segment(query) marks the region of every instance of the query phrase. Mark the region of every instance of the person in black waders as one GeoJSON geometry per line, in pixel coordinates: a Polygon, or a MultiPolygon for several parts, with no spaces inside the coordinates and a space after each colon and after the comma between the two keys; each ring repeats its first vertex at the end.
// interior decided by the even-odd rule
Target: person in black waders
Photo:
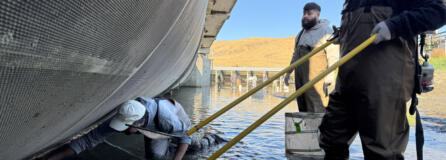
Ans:
{"type": "MultiPolygon", "coordinates": [[[[304,10],[302,20],[302,29],[297,36],[295,42],[295,46],[293,55],[290,63],[292,64],[312,51],[316,45],[324,36],[333,34],[333,30],[330,26],[330,22],[325,19],[319,19],[321,8],[319,5],[313,2],[310,2],[305,5],[303,9],[304,10]]],[[[315,87],[312,87],[299,97],[297,99],[298,109],[299,107],[299,112],[310,112],[323,113],[325,109],[320,95],[315,87]]],[[[294,69],[295,86],[296,90],[297,90],[309,81],[310,75],[310,61],[305,62],[299,66],[294,69]]],[[[287,86],[289,85],[288,81],[293,70],[286,74],[284,81],[287,86]]]]}
{"type": "Polygon", "coordinates": [[[417,53],[416,35],[429,30],[434,30],[446,24],[446,8],[441,0],[346,0],[342,14],[341,28],[339,40],[342,55],[346,54],[375,33],[379,34],[374,43],[352,59],[340,67],[334,91],[330,94],[328,108],[320,126],[320,146],[325,152],[325,159],[349,159],[349,147],[358,132],[361,139],[365,160],[405,159],[403,155],[408,143],[409,127],[406,117],[406,103],[410,98],[414,88],[415,62],[412,56],[417,53]]]}

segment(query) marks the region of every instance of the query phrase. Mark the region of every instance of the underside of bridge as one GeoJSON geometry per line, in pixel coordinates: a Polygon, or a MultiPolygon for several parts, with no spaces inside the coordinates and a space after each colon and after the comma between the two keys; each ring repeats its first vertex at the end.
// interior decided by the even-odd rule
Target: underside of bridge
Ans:
{"type": "Polygon", "coordinates": [[[196,58],[196,65],[191,71],[190,75],[186,81],[180,85],[184,86],[195,87],[209,86],[211,81],[210,82],[211,66],[211,60],[209,60],[207,56],[210,52],[210,48],[215,39],[226,20],[230,17],[230,13],[236,2],[236,0],[209,0],[206,12],[205,25],[203,35],[198,53],[199,53],[196,58]]]}
{"type": "Polygon", "coordinates": [[[141,96],[152,97],[158,95],[175,87],[186,79],[194,67],[197,60],[204,57],[236,1],[232,0],[209,0],[169,0],[125,1],[87,0],[81,1],[1,1],[0,20],[0,99],[0,159],[25,159],[44,151],[58,146],[86,130],[123,101],[141,96]]]}

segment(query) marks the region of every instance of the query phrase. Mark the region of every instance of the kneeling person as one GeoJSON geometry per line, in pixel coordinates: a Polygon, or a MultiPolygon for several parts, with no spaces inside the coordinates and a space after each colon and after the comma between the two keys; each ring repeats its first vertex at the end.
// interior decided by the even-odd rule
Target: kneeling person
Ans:
{"type": "MultiPolygon", "coordinates": [[[[108,136],[119,132],[127,134],[133,134],[138,132],[136,128],[128,126],[131,125],[137,127],[148,128],[146,129],[167,133],[181,132],[185,133],[190,128],[191,124],[190,120],[179,102],[170,99],[160,98],[150,98],[138,97],[137,99],[127,101],[120,105],[117,115],[103,123],[87,134],[73,141],[67,145],[49,154],[46,159],[61,159],[78,154],[85,150],[93,148],[104,141],[108,136]]],[[[146,157],[155,159],[164,158],[168,153],[169,139],[149,139],[145,137],[146,157]]],[[[181,159],[184,155],[191,142],[190,136],[185,135],[177,140],[178,146],[174,159],[181,159]]]]}

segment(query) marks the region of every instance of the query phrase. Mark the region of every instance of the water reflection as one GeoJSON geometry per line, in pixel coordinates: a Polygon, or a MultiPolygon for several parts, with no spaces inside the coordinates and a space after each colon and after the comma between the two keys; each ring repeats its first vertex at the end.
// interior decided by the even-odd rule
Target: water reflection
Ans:
{"type": "Polygon", "coordinates": [[[205,87],[203,88],[184,88],[176,89],[172,91],[172,98],[173,98],[182,104],[186,113],[188,114],[193,124],[197,123],[202,120],[206,118],[207,115],[209,115],[209,108],[211,100],[210,96],[211,94],[211,88],[209,87],[205,87]]]}
{"type": "MultiPolygon", "coordinates": [[[[228,159],[285,159],[284,138],[284,113],[298,110],[297,109],[296,103],[292,103],[274,116],[268,121],[242,140],[221,157],[228,159]]],[[[234,108],[212,122],[208,127],[219,132],[224,137],[229,139],[234,137],[243,130],[273,107],[283,100],[271,95],[273,94],[286,95],[286,93],[280,92],[275,92],[271,86],[269,88],[261,90],[234,108]]],[[[239,87],[223,86],[219,91],[218,86],[211,87],[210,94],[203,93],[208,89],[200,88],[182,88],[174,93],[174,97],[178,97],[177,100],[182,103],[195,102],[192,104],[183,104],[183,106],[193,106],[193,109],[186,109],[194,123],[198,123],[225,106],[240,96],[254,86],[246,85],[240,89],[239,87]],[[192,95],[192,93],[196,95],[191,97],[196,100],[188,100],[181,101],[185,95],[192,95]],[[202,101],[207,101],[207,104],[203,104],[202,101]]],[[[192,158],[204,159],[209,156],[221,146],[209,149],[207,152],[202,152],[192,158]]]]}

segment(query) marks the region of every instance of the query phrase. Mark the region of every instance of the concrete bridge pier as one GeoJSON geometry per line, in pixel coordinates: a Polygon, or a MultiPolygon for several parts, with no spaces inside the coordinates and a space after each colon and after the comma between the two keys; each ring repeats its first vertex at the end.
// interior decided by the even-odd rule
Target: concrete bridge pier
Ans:
{"type": "Polygon", "coordinates": [[[235,71],[231,71],[230,74],[231,87],[234,89],[236,85],[236,76],[235,71]]]}
{"type": "Polygon", "coordinates": [[[264,82],[268,80],[269,78],[269,72],[268,71],[264,71],[263,73],[263,77],[262,81],[264,82]]]}
{"type": "Polygon", "coordinates": [[[182,86],[191,87],[206,87],[210,86],[211,80],[211,64],[209,58],[206,56],[209,54],[210,50],[209,48],[202,48],[198,50],[198,55],[195,66],[194,67],[189,77],[182,85],[182,86]]]}
{"type": "Polygon", "coordinates": [[[248,89],[251,89],[257,86],[257,77],[254,71],[247,71],[247,85],[248,89]]]}
{"type": "Polygon", "coordinates": [[[283,89],[284,84],[285,86],[284,80],[284,76],[280,76],[279,81],[279,90],[282,91],[283,89]]]}

